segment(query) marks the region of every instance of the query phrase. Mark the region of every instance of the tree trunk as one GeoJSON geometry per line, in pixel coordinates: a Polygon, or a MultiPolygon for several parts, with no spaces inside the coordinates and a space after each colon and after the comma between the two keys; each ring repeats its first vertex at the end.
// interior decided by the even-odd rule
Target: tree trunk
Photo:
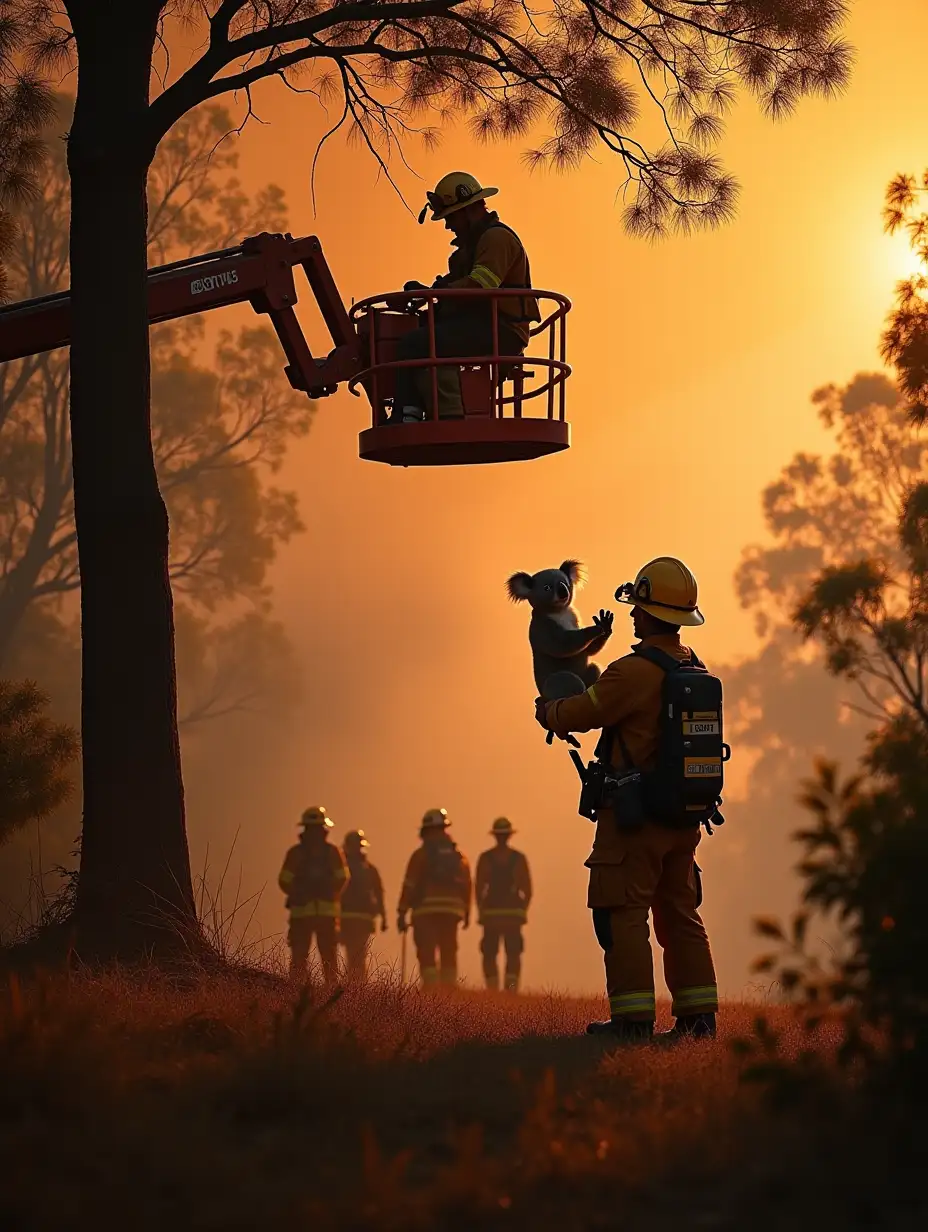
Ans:
{"type": "Polygon", "coordinates": [[[70,245],[72,313],[71,412],[75,511],[81,584],[84,827],[76,916],[79,949],[130,955],[169,944],[195,924],[177,725],[173,609],[168,570],[168,519],[156,476],[150,429],[150,366],[146,290],[147,171],[155,149],[149,136],[148,97],[159,0],[72,0],[67,4],[76,38],[79,69],[75,114],[67,148],[72,194],[70,245]]]}

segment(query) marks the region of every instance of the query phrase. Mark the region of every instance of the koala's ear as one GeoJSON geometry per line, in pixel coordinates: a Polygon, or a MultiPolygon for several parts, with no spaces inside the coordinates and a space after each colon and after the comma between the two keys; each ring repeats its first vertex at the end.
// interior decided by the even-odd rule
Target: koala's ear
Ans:
{"type": "Polygon", "coordinates": [[[574,588],[580,588],[586,580],[586,573],[581,562],[573,559],[563,561],[559,568],[561,572],[565,574],[574,588]]]}
{"type": "Polygon", "coordinates": [[[517,602],[529,599],[532,593],[532,576],[526,572],[517,572],[510,576],[506,584],[509,597],[513,602],[517,602]]]}

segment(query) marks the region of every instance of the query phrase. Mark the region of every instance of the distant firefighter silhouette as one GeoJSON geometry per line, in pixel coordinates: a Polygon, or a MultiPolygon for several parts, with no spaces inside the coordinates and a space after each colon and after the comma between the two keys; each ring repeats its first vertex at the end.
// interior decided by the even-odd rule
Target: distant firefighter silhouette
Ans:
{"type": "Polygon", "coordinates": [[[581,627],[578,614],[573,605],[574,592],[583,584],[584,576],[580,562],[568,558],[557,568],[546,569],[532,575],[526,572],[516,572],[507,580],[507,590],[512,602],[527,601],[533,609],[528,632],[533,658],[534,678],[538,695],[545,696],[545,682],[552,674],[569,672],[580,678],[585,688],[595,684],[600,674],[600,668],[589,659],[602,648],[612,634],[613,614],[602,609],[590,626],[581,627]]]}
{"type": "Polygon", "coordinates": [[[368,958],[378,916],[381,922],[381,932],[387,929],[382,880],[376,867],[370,863],[368,855],[370,844],[363,830],[353,830],[346,834],[343,846],[343,853],[348,866],[349,880],[340,904],[340,938],[345,954],[348,977],[354,979],[365,979],[367,975],[368,958]]]}
{"type": "Polygon", "coordinates": [[[340,901],[348,876],[344,860],[339,849],[327,840],[333,825],[324,808],[314,805],[303,812],[300,824],[302,831],[299,842],[288,850],[279,878],[279,885],[286,895],[286,906],[289,912],[288,940],[291,951],[290,978],[302,981],[306,975],[306,966],[312,943],[315,938],[325,981],[335,978],[339,929],[340,901]]]}
{"type": "Polygon", "coordinates": [[[407,930],[407,914],[411,909],[413,934],[422,985],[428,987],[439,983],[453,985],[457,982],[458,927],[469,927],[473,888],[471,873],[467,860],[447,833],[450,824],[445,809],[428,809],[423,818],[420,829],[421,846],[413,852],[408,864],[398,907],[397,927],[401,934],[407,930]]]}
{"type": "Polygon", "coordinates": [[[479,856],[476,871],[476,897],[479,923],[483,929],[481,951],[486,988],[493,990],[499,989],[498,955],[501,944],[506,953],[505,990],[512,993],[518,990],[524,945],[522,933],[532,895],[532,886],[528,862],[524,854],[508,845],[515,830],[508,818],[500,817],[494,821],[490,832],[495,841],[494,847],[479,856]]]}

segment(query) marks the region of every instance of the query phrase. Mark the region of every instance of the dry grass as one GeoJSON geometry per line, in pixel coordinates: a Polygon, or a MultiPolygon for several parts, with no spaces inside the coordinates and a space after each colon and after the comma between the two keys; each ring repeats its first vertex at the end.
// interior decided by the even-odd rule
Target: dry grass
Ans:
{"type": "MultiPolygon", "coordinates": [[[[367,988],[350,987],[331,1005],[260,974],[179,978],[112,971],[57,976],[0,990],[0,1151],[6,1178],[0,1190],[0,1228],[20,1229],[222,1230],[281,1228],[409,1230],[416,1229],[618,1228],[644,1202],[667,1206],[667,1227],[678,1221],[671,1209],[704,1177],[726,1177],[758,1135],[771,1132],[755,1090],[738,1081],[742,1063],[724,1043],[614,1051],[579,1033],[604,1007],[597,1001],[459,993],[421,994],[383,973],[367,988]]],[[[732,1006],[723,1017],[725,1034],[750,1033],[752,1008],[732,1006]]],[[[715,1210],[718,1194],[698,1198],[715,1210]]]]}

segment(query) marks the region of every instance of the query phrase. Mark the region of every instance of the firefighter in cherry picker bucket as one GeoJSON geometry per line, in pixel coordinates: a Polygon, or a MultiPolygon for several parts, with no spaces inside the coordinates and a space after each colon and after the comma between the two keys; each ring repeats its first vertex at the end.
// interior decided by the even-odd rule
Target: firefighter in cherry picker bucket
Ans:
{"type": "Polygon", "coordinates": [[[630,605],[636,642],[629,654],[611,663],[592,687],[560,700],[536,699],[536,719],[559,737],[602,729],[596,755],[599,780],[588,766],[583,788],[603,783],[601,799],[581,803],[581,813],[597,822],[589,860],[589,896],[595,934],[604,954],[610,1020],[589,1025],[590,1034],[606,1033],[623,1042],[645,1042],[654,1036],[655,990],[648,921],[652,915],[676,1022],[666,1040],[715,1037],[718,991],[710,945],[699,911],[701,884],[695,856],[703,825],[720,824],[722,765],[729,751],[721,738],[721,684],[681,640],[680,628],[702,626],[695,578],[683,561],[661,556],[644,566],[633,582],[618,588],[616,600],[630,605]]]}
{"type": "MultiPolygon", "coordinates": [[[[541,320],[538,301],[531,293],[531,270],[522,240],[484,202],[499,191],[497,187],[484,187],[467,172],[452,172],[441,178],[418,216],[421,224],[431,210],[431,220],[444,222],[445,228],[454,234],[448,272],[435,280],[432,287],[491,291],[516,288],[526,290],[526,296],[497,296],[497,338],[493,337],[491,297],[450,297],[439,300],[435,310],[435,354],[439,357],[476,357],[493,355],[497,343],[500,355],[522,356],[528,342],[532,323],[541,320]]],[[[397,369],[392,422],[418,422],[426,419],[426,407],[431,401],[432,380],[430,368],[397,369]]],[[[454,365],[442,365],[437,370],[440,418],[458,418],[464,415],[458,371],[454,365]]],[[[429,330],[424,320],[422,326],[403,335],[398,344],[397,359],[425,359],[430,353],[429,330]]],[[[424,284],[413,280],[405,284],[405,291],[428,291],[424,284]]]]}

